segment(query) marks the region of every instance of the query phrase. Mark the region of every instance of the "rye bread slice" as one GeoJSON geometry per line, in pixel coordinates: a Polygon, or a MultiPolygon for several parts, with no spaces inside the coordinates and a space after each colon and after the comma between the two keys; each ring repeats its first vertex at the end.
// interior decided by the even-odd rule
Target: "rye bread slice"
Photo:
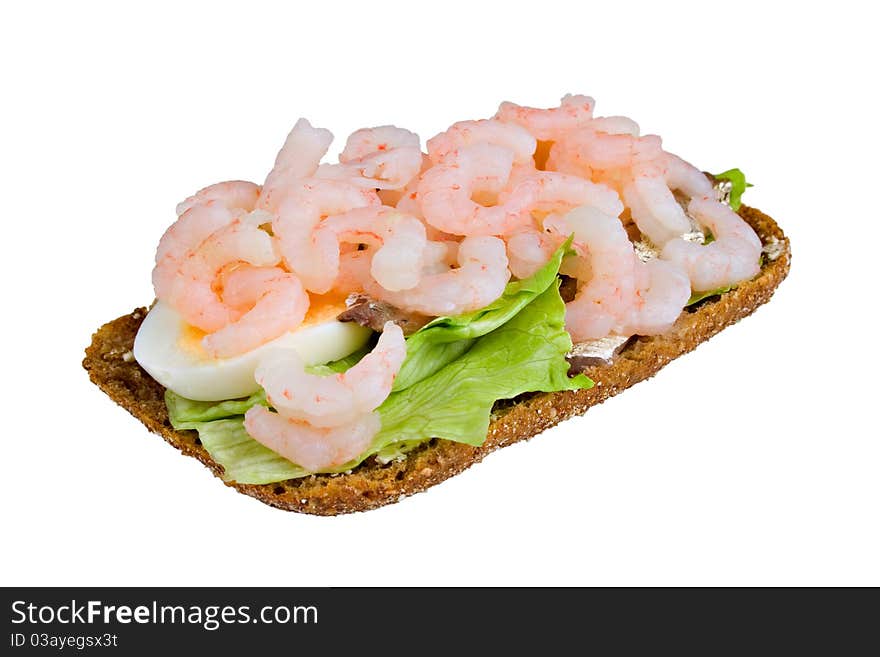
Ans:
{"type": "MultiPolygon", "coordinates": [[[[684,311],[672,329],[664,335],[634,339],[610,364],[590,367],[585,371],[596,383],[588,390],[530,394],[496,404],[486,441],[480,448],[436,438],[408,454],[405,459],[383,465],[371,458],[347,474],[317,475],[273,484],[253,485],[224,482],[241,492],[280,509],[320,515],[332,515],[368,510],[399,501],[403,497],[426,490],[478,462],[494,450],[531,437],[572,416],[583,414],[592,406],[654,375],[668,362],[688,352],[767,302],[790,269],[790,243],[776,223],[758,210],[743,206],[738,213],[755,229],[768,250],[759,276],[720,296],[709,298],[684,311]]],[[[180,451],[201,461],[219,478],[224,471],[201,445],[196,431],[176,431],[170,425],[164,401],[164,388],[151,378],[131,357],[134,338],[147,310],[143,307],[104,325],[94,334],[83,363],[92,381],[117,403],[180,451]]]]}

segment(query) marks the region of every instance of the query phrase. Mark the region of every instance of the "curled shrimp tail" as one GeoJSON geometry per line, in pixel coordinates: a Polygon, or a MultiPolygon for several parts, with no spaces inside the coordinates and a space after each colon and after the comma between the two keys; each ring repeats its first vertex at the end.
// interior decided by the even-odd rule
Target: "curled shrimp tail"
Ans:
{"type": "Polygon", "coordinates": [[[275,212],[289,187],[298,180],[308,177],[315,173],[321,160],[326,153],[333,139],[332,133],[326,129],[314,128],[306,119],[301,118],[296,123],[286,139],[276,158],[275,165],[268,175],[262,189],[258,202],[259,208],[275,212]]]}

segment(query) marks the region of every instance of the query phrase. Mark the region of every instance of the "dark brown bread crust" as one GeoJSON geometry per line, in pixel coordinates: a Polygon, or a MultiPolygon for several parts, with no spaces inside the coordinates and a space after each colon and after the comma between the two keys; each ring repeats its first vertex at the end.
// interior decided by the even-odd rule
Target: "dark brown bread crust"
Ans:
{"type": "MultiPolygon", "coordinates": [[[[239,491],[281,509],[321,515],[332,515],[373,509],[427,489],[477,463],[494,450],[531,437],[656,374],[665,364],[689,351],[768,301],[790,269],[790,243],[775,222],[758,210],[743,206],[739,212],[767,245],[777,240],[778,257],[766,260],[758,277],[719,297],[701,303],[684,312],[673,328],[662,336],[637,338],[611,363],[586,370],[596,385],[588,390],[526,395],[514,402],[501,402],[496,406],[486,442],[480,448],[436,439],[412,452],[404,460],[382,465],[371,459],[347,474],[319,475],[268,485],[245,485],[227,481],[239,491]]],[[[140,308],[101,327],[94,335],[83,364],[93,382],[150,429],[185,454],[197,458],[220,477],[223,470],[199,443],[196,431],[176,431],[170,426],[163,397],[165,389],[145,373],[131,356],[134,337],[147,310],[140,308]]]]}

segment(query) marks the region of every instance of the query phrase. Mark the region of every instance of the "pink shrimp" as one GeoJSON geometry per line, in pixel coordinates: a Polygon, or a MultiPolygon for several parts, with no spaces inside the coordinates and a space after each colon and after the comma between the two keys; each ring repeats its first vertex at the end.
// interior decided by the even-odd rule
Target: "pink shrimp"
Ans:
{"type": "Polygon", "coordinates": [[[543,141],[553,141],[557,139],[563,134],[567,133],[589,122],[592,118],[595,101],[588,96],[568,94],[562,98],[560,106],[556,108],[546,109],[541,109],[522,106],[509,102],[502,102],[495,116],[497,120],[507,123],[523,126],[536,138],[543,141]]]}
{"type": "Polygon", "coordinates": [[[351,134],[348,138],[345,146],[339,158],[342,163],[359,160],[367,156],[402,148],[420,148],[420,140],[418,135],[408,130],[391,125],[360,129],[351,134]]]}
{"type": "MultiPolygon", "coordinates": [[[[539,212],[541,222],[550,214],[566,212],[575,207],[588,206],[598,209],[605,214],[618,217],[624,208],[616,192],[608,187],[574,176],[554,172],[542,171],[533,174],[519,183],[521,194],[523,187],[528,187],[534,201],[530,208],[532,213],[539,212]]],[[[520,279],[530,276],[546,263],[552,253],[562,243],[564,236],[533,228],[527,228],[507,239],[508,254],[512,274],[520,279]]],[[[499,200],[506,199],[503,192],[499,200]]]]}
{"type": "Polygon", "coordinates": [[[323,428],[270,411],[262,406],[255,406],[246,412],[244,424],[247,433],[269,449],[310,472],[316,472],[336,468],[357,459],[366,450],[381,427],[380,415],[375,412],[367,414],[348,424],[323,428]]]}
{"type": "Polygon", "coordinates": [[[300,118],[288,135],[284,144],[276,157],[275,164],[267,177],[258,200],[257,207],[273,212],[277,211],[286,193],[287,189],[299,180],[311,176],[317,170],[320,160],[326,153],[333,139],[332,133],[326,129],[314,128],[306,119],[300,118]]]}
{"type": "Polygon", "coordinates": [[[595,131],[612,135],[629,135],[633,137],[640,137],[640,129],[639,124],[627,117],[623,116],[607,116],[605,117],[597,117],[585,124],[585,126],[595,131]]]}
{"type": "Polygon", "coordinates": [[[156,265],[153,272],[153,281],[157,296],[161,298],[169,293],[169,287],[175,278],[181,262],[185,255],[204,241],[210,235],[232,222],[235,216],[230,208],[217,199],[195,205],[180,215],[176,222],[167,229],[160,240],[155,259],[156,265]]]}
{"type": "Polygon", "coordinates": [[[358,187],[347,182],[311,178],[301,180],[289,187],[272,224],[274,234],[278,238],[282,255],[288,268],[297,274],[307,290],[320,294],[326,293],[331,287],[338,272],[339,245],[335,235],[328,231],[315,231],[321,221],[329,215],[340,214],[356,208],[381,205],[375,191],[358,187]]]}
{"type": "MultiPolygon", "coordinates": [[[[657,245],[690,231],[690,222],[670,190],[666,179],[669,159],[662,149],[659,137],[653,136],[636,137],[629,133],[609,134],[589,124],[579,130],[566,136],[551,149],[548,165],[561,171],[603,182],[620,192],[641,232],[657,245]]],[[[692,182],[683,167],[677,167],[676,174],[690,186],[692,182]]]]}
{"type": "MultiPolygon", "coordinates": [[[[640,175],[648,175],[649,167],[662,157],[662,142],[657,135],[648,135],[637,137],[627,133],[608,134],[588,123],[577,130],[566,134],[552,146],[547,163],[548,168],[558,171],[613,184],[618,178],[628,179],[637,167],[640,175]]],[[[662,172],[661,168],[656,167],[657,175],[662,172]]]]}
{"type": "Polygon", "coordinates": [[[362,129],[357,131],[350,136],[340,157],[340,164],[328,164],[319,166],[315,177],[350,181],[353,184],[372,189],[395,190],[402,189],[419,174],[422,164],[422,155],[418,136],[410,131],[392,126],[381,126],[376,128],[362,129]]]}
{"type": "MultiPolygon", "coordinates": [[[[418,219],[386,206],[372,206],[351,210],[342,214],[329,217],[318,227],[317,234],[326,231],[332,233],[338,242],[348,242],[379,247],[372,259],[371,273],[376,282],[384,288],[393,291],[409,289],[417,285],[420,277],[426,238],[425,226],[418,219]]],[[[324,240],[323,236],[316,234],[316,243],[324,240]]],[[[335,258],[338,269],[339,254],[338,250],[335,258]]]]}
{"type": "Polygon", "coordinates": [[[514,277],[521,279],[528,278],[538,271],[548,260],[565,238],[560,235],[532,228],[512,235],[506,241],[509,267],[514,277]]]}
{"type": "Polygon", "coordinates": [[[458,151],[443,164],[434,166],[422,175],[418,190],[421,207],[426,222],[440,230],[451,234],[471,236],[481,236],[509,234],[529,224],[532,220],[527,211],[533,200],[532,195],[525,190],[515,191],[508,195],[504,203],[496,205],[482,205],[473,199],[474,195],[482,194],[487,196],[490,203],[508,182],[513,163],[513,153],[508,149],[490,144],[477,144],[458,151]]]}
{"type": "Polygon", "coordinates": [[[473,121],[463,121],[455,123],[446,131],[428,140],[426,144],[429,156],[432,161],[439,164],[454,156],[456,152],[464,148],[480,144],[489,144],[508,149],[512,154],[514,162],[519,164],[532,163],[536,147],[536,139],[520,126],[489,119],[473,121]]]}
{"type": "Polygon", "coordinates": [[[338,293],[346,295],[353,293],[363,292],[367,283],[371,278],[370,272],[373,253],[373,249],[363,249],[341,254],[339,262],[339,270],[331,290],[338,293]]]}
{"type": "Polygon", "coordinates": [[[375,348],[346,372],[325,376],[308,373],[302,360],[294,351],[279,352],[261,362],[257,368],[255,375],[257,382],[265,389],[269,403],[285,418],[301,421],[320,428],[336,427],[352,423],[377,408],[389,396],[394,380],[407,353],[403,333],[399,326],[390,321],[385,324],[375,348]]]}
{"type": "Polygon", "coordinates": [[[655,175],[649,176],[637,176],[623,188],[623,196],[630,210],[632,217],[642,234],[646,235],[655,245],[662,246],[670,240],[681,236],[691,230],[691,222],[669,188],[664,177],[655,175]]]}
{"type": "Polygon", "coordinates": [[[406,186],[398,190],[381,190],[377,191],[384,205],[392,206],[409,215],[414,216],[422,220],[424,219],[418,194],[420,175],[429,169],[433,164],[426,154],[422,153],[422,159],[419,174],[413,177],[406,186]]]}
{"type": "Polygon", "coordinates": [[[622,335],[656,335],[664,333],[674,324],[691,295],[690,283],[684,270],[679,265],[656,259],[645,262],[636,261],[635,267],[636,277],[636,286],[634,302],[615,331],[622,335]]]}
{"type": "MultiPolygon", "coordinates": [[[[340,254],[339,262],[339,273],[333,285],[332,290],[338,293],[347,294],[354,292],[364,292],[368,286],[375,291],[390,292],[378,283],[372,271],[373,258],[377,251],[376,247],[369,247],[340,254]]],[[[458,243],[453,241],[427,241],[422,252],[420,276],[444,273],[457,263],[458,243]]],[[[381,273],[378,280],[384,280],[381,273]]]]}
{"type": "Polygon", "coordinates": [[[466,237],[459,245],[457,256],[459,267],[452,269],[447,265],[441,266],[443,259],[442,252],[435,252],[438,257],[427,259],[432,261],[432,272],[423,274],[418,284],[412,289],[396,292],[386,290],[375,284],[365,286],[368,293],[403,309],[431,316],[452,315],[479,309],[489,304],[501,295],[510,277],[504,241],[494,237],[483,236],[479,237],[466,237]]]}
{"type": "Polygon", "coordinates": [[[688,212],[697,222],[711,231],[714,241],[704,245],[678,238],[668,241],[661,251],[661,258],[678,264],[686,271],[694,291],[709,291],[736,284],[754,277],[759,272],[762,243],[752,228],[727,206],[713,199],[693,198],[688,205],[688,212]]]}
{"type": "Polygon", "coordinates": [[[711,183],[699,170],[675,155],[663,151],[659,158],[644,166],[635,165],[631,178],[623,187],[623,195],[630,208],[632,217],[641,232],[655,244],[660,246],[691,231],[694,227],[672,191],[680,192],[690,199],[714,199],[714,191],[711,183]]]}
{"type": "Polygon", "coordinates": [[[499,195],[499,201],[504,194],[508,194],[524,181],[534,177],[542,172],[535,165],[534,161],[524,163],[513,162],[508,180],[503,190],[499,195]]]}
{"type": "Polygon", "coordinates": [[[217,331],[204,337],[202,343],[207,352],[214,358],[224,358],[247,352],[300,326],[310,305],[310,300],[296,276],[277,267],[256,267],[241,265],[222,276],[222,302],[241,313],[240,317],[217,331]]]}
{"type": "Polygon", "coordinates": [[[441,274],[447,272],[450,268],[457,267],[460,245],[460,241],[438,239],[429,241],[425,246],[422,275],[441,274]]]}
{"type": "Polygon", "coordinates": [[[623,211],[624,207],[617,193],[607,186],[575,176],[549,171],[538,172],[525,180],[520,184],[531,187],[533,202],[531,209],[546,213],[566,211],[578,206],[587,205],[594,207],[606,214],[618,217],[623,211]]]}
{"type": "Polygon", "coordinates": [[[573,232],[578,261],[569,265],[567,272],[578,277],[580,285],[575,299],[566,305],[566,327],[575,342],[598,339],[613,333],[620,335],[652,335],[664,332],[675,322],[690,295],[690,287],[684,271],[679,266],[653,261],[641,263],[620,221],[594,208],[580,206],[549,226],[557,232],[573,232]]]}
{"type": "Polygon", "coordinates": [[[574,235],[573,245],[580,258],[584,260],[579,276],[581,284],[574,300],[566,305],[566,328],[575,342],[590,340],[605,337],[619,325],[621,319],[632,306],[636,289],[636,259],[632,245],[619,219],[588,206],[573,209],[562,218],[562,225],[556,231],[574,235]],[[583,274],[589,270],[589,279],[583,274]]]}
{"type": "Polygon", "coordinates": [[[689,198],[710,199],[715,199],[714,188],[708,178],[699,169],[677,156],[670,153],[664,153],[666,164],[666,181],[670,189],[680,191],[689,198]]]}
{"type": "Polygon", "coordinates": [[[177,215],[181,216],[188,210],[198,204],[204,204],[210,201],[219,201],[231,210],[241,210],[248,212],[254,210],[261,190],[260,186],[252,182],[235,180],[217,183],[201,189],[177,205],[176,210],[177,215]]]}
{"type": "Polygon", "coordinates": [[[383,190],[397,190],[403,188],[418,175],[421,167],[422,153],[418,148],[399,148],[391,151],[378,153],[359,160],[346,163],[321,165],[315,173],[316,178],[345,181],[363,188],[383,190]]]}
{"type": "Polygon", "coordinates": [[[238,319],[241,313],[221,300],[215,288],[215,281],[226,268],[241,263],[247,263],[257,267],[274,267],[280,259],[271,236],[249,221],[247,215],[235,219],[206,238],[197,246],[191,249],[178,261],[166,261],[175,268],[169,274],[162,274],[163,288],[157,290],[157,297],[167,302],[178,311],[187,323],[207,332],[217,331],[238,319]]]}

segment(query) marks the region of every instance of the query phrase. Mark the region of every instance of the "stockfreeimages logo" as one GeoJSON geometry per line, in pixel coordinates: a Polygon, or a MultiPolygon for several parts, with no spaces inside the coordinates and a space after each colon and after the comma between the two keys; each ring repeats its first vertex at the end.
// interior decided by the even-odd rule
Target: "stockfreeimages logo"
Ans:
{"type": "Polygon", "coordinates": [[[12,603],[12,624],[17,625],[82,624],[87,625],[101,623],[106,625],[119,624],[167,624],[198,625],[209,631],[217,630],[223,625],[252,623],[275,624],[318,624],[318,609],[312,605],[267,605],[254,610],[248,605],[235,606],[229,605],[174,605],[160,604],[156,601],[146,605],[111,605],[98,600],[82,602],[71,600],[69,604],[51,605],[39,605],[21,600],[12,603]]]}

